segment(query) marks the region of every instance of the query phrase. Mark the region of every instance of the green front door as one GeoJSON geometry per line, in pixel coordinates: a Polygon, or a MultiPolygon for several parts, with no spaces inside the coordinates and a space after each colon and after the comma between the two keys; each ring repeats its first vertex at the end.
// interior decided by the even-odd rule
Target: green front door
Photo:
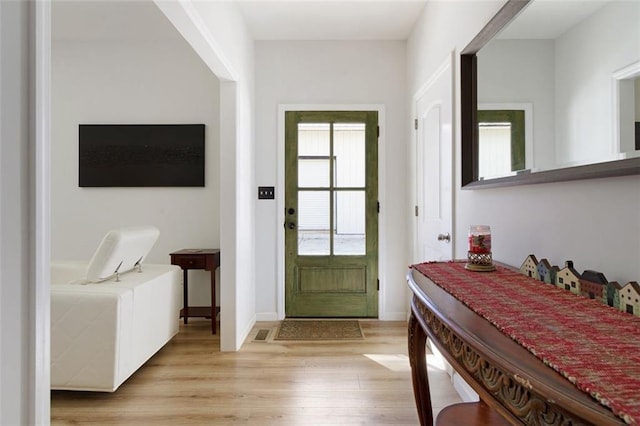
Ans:
{"type": "Polygon", "coordinates": [[[285,309],[287,317],[378,317],[378,221],[377,198],[378,187],[377,166],[378,112],[319,112],[305,111],[301,112],[285,112],[285,163],[285,309]]]}

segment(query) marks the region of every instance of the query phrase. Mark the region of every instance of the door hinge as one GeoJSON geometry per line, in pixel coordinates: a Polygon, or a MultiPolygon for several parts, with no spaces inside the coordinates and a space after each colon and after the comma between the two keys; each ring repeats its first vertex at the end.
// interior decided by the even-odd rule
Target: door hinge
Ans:
{"type": "Polygon", "coordinates": [[[415,216],[418,217],[419,215],[419,207],[416,205],[414,209],[415,213],[415,216]]]}
{"type": "Polygon", "coordinates": [[[417,130],[418,130],[418,120],[416,117],[414,120],[414,129],[417,130]]]}
{"type": "Polygon", "coordinates": [[[380,288],[380,281],[381,280],[377,279],[377,289],[379,292],[380,288]]]}
{"type": "Polygon", "coordinates": [[[377,136],[379,139],[380,135],[380,126],[377,126],[377,136]]]}
{"type": "Polygon", "coordinates": [[[380,203],[378,200],[377,205],[377,213],[380,213],[380,203]]]}

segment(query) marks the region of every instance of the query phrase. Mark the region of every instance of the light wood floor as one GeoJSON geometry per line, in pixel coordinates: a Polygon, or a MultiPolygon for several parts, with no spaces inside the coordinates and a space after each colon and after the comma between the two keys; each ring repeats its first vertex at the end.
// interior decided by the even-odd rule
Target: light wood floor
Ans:
{"type": "MultiPolygon", "coordinates": [[[[51,412],[53,425],[75,425],[92,424],[111,425],[182,424],[213,425],[241,424],[253,425],[417,425],[418,421],[414,403],[407,353],[406,322],[361,321],[366,338],[361,341],[340,342],[252,342],[259,329],[275,329],[277,323],[258,323],[239,352],[219,352],[219,337],[210,335],[210,322],[193,320],[186,326],[182,325],[179,333],[114,393],[52,391],[51,412]]],[[[452,388],[446,373],[430,366],[430,376],[434,411],[459,400],[452,388]]]]}

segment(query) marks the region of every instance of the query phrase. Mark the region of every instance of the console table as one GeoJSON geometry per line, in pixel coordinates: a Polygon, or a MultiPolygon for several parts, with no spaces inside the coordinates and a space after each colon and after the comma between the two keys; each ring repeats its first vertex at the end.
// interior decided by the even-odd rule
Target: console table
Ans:
{"type": "MultiPolygon", "coordinates": [[[[413,267],[407,275],[407,282],[413,294],[409,324],[408,343],[415,399],[421,424],[430,426],[433,422],[426,362],[424,355],[427,336],[464,380],[476,391],[482,400],[514,425],[528,424],[575,425],[621,425],[626,423],[606,407],[573,384],[524,347],[450,293],[413,267]]],[[[505,303],[504,294],[493,294],[496,308],[505,303]]],[[[567,329],[573,326],[569,320],[566,325],[567,329]]]]}
{"type": "Polygon", "coordinates": [[[216,296],[215,292],[216,282],[215,271],[220,265],[220,249],[183,249],[170,254],[171,260],[171,264],[180,266],[183,270],[183,279],[184,283],[183,292],[183,308],[180,312],[180,316],[184,319],[184,324],[188,324],[188,317],[200,317],[211,318],[211,323],[212,334],[216,334],[216,319],[217,315],[216,296]],[[211,293],[211,306],[189,306],[188,301],[188,270],[203,270],[210,271],[211,293]]]}

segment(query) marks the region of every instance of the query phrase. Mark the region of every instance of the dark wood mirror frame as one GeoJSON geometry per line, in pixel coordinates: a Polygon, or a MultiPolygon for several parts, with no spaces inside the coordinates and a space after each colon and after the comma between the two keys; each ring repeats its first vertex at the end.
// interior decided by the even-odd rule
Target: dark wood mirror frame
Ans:
{"type": "Polygon", "coordinates": [[[640,157],[562,168],[558,169],[485,180],[478,180],[478,160],[477,89],[477,52],[484,46],[503,28],[527,6],[531,0],[508,0],[505,4],[488,23],[464,49],[461,53],[461,153],[462,189],[474,189],[553,182],[632,175],[640,174],[640,157]]]}

